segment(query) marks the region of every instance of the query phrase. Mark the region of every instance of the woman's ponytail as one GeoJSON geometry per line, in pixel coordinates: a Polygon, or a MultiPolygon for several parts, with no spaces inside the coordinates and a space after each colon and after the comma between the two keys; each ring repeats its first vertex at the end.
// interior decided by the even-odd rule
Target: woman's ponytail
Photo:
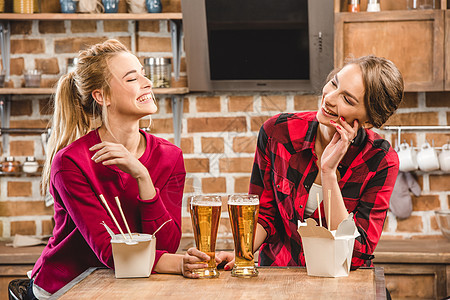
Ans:
{"type": "Polygon", "coordinates": [[[46,151],[47,155],[44,165],[42,177],[42,190],[45,194],[50,181],[50,170],[53,159],[57,152],[79,138],[88,133],[91,128],[91,117],[85,111],[81,102],[81,98],[74,80],[74,73],[72,72],[61,77],[58,83],[56,93],[54,97],[54,109],[51,134],[48,142],[46,151]]]}

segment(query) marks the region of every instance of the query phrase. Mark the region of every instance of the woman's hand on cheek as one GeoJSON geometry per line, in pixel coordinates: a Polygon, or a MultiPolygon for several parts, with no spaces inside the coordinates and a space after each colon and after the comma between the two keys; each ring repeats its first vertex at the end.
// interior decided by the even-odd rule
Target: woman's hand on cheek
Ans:
{"type": "Polygon", "coordinates": [[[142,176],[142,172],[148,172],[139,160],[135,157],[121,144],[114,143],[108,142],[103,142],[93,146],[88,150],[92,151],[96,151],[91,159],[97,163],[101,163],[106,166],[111,165],[116,165],[119,169],[135,178],[142,176]]]}
{"type": "Polygon", "coordinates": [[[344,156],[353,140],[356,136],[359,124],[357,120],[354,119],[353,126],[345,122],[346,121],[341,117],[341,125],[340,125],[333,121],[329,122],[336,128],[336,132],[333,137],[331,141],[324,150],[322,155],[321,162],[322,173],[332,172],[336,172],[337,166],[344,156]]]}

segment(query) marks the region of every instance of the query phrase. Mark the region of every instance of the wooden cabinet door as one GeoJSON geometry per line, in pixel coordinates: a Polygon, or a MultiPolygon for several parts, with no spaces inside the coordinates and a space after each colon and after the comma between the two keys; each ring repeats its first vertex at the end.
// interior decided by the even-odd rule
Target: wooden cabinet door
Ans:
{"type": "Polygon", "coordinates": [[[404,78],[406,91],[440,91],[444,89],[444,10],[421,10],[419,11],[384,11],[376,13],[335,13],[335,67],[341,67],[348,58],[372,54],[390,59],[398,66],[404,78]]]}

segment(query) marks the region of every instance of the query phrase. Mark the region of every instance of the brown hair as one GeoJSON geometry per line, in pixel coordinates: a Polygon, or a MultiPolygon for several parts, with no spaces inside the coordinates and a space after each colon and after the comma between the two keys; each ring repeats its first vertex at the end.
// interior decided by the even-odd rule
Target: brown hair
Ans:
{"type": "MultiPolygon", "coordinates": [[[[364,102],[369,120],[370,124],[377,128],[381,127],[397,109],[403,98],[404,84],[402,75],[393,62],[385,58],[370,55],[348,60],[345,65],[354,64],[359,66],[362,72],[364,88],[364,102]]],[[[326,77],[328,82],[334,75],[343,68],[334,70],[326,77]]]]}
{"type": "Polygon", "coordinates": [[[51,164],[57,152],[90,131],[94,120],[98,116],[102,116],[102,122],[106,122],[105,110],[95,101],[92,95],[93,90],[102,89],[107,97],[110,91],[108,84],[111,76],[108,66],[108,61],[114,56],[120,53],[129,52],[123,44],[116,40],[111,39],[102,43],[94,45],[87,49],[79,52],[79,58],[75,71],[62,76],[58,82],[54,99],[54,111],[52,121],[52,131],[48,143],[46,160],[44,166],[41,186],[44,194],[49,186],[51,164]]]}

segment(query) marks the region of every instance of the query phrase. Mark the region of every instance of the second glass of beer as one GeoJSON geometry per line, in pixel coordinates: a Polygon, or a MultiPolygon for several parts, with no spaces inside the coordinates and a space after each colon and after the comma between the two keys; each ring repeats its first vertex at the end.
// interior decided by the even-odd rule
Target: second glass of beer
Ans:
{"type": "Polygon", "coordinates": [[[232,270],[231,275],[235,277],[253,277],[258,275],[258,271],[255,267],[253,249],[256,227],[259,211],[259,197],[256,195],[229,195],[228,200],[228,208],[234,241],[235,251],[235,264],[232,270]]]}
{"type": "Polygon", "coordinates": [[[200,278],[215,278],[219,276],[219,272],[217,270],[215,260],[215,248],[221,212],[222,201],[220,196],[210,195],[199,195],[190,197],[190,209],[195,241],[197,249],[205,253],[210,257],[209,261],[203,262],[208,264],[207,268],[197,269],[193,272],[199,275],[200,278]]]}

